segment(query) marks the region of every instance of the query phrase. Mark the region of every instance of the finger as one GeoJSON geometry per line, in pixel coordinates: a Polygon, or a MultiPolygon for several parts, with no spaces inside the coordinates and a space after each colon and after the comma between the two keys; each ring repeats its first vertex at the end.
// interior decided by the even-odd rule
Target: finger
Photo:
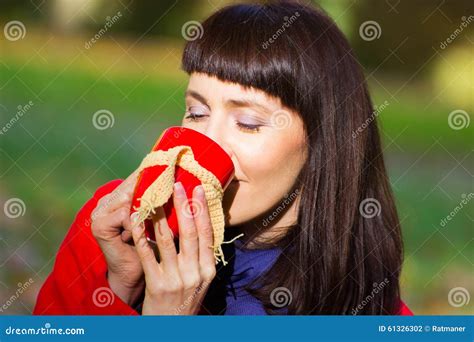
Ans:
{"type": "Polygon", "coordinates": [[[128,176],[126,180],[120,184],[117,188],[108,195],[108,198],[104,204],[105,205],[104,210],[111,212],[122,206],[127,206],[130,210],[133,194],[138,177],[139,173],[137,169],[133,173],[128,176]]]}
{"type": "Polygon", "coordinates": [[[133,237],[131,231],[125,230],[123,230],[121,234],[121,238],[123,242],[127,242],[131,241],[131,240],[133,237]]]}
{"type": "Polygon", "coordinates": [[[215,259],[212,246],[214,242],[213,231],[211,220],[209,214],[208,206],[203,187],[198,185],[193,192],[193,196],[203,210],[198,211],[194,219],[197,227],[199,246],[199,262],[203,279],[210,280],[215,276],[215,259]]]}
{"type": "Polygon", "coordinates": [[[164,270],[171,274],[175,274],[179,273],[178,270],[177,254],[176,249],[174,242],[174,237],[172,232],[168,225],[166,217],[163,208],[159,207],[156,211],[156,221],[154,224],[155,236],[160,258],[160,265],[162,265],[164,270]]]}
{"type": "Polygon", "coordinates": [[[132,234],[136,250],[142,265],[146,278],[154,277],[157,272],[159,272],[159,265],[155,258],[153,251],[146,238],[144,230],[144,224],[142,224],[135,226],[132,231],[132,234]]]}
{"type": "Polygon", "coordinates": [[[178,222],[179,230],[179,241],[180,253],[187,263],[191,264],[191,266],[198,266],[198,253],[199,249],[197,232],[191,209],[191,207],[195,207],[199,211],[199,204],[194,202],[190,205],[184,188],[180,182],[174,184],[173,200],[178,222]]]}
{"type": "MultiPolygon", "coordinates": [[[[136,223],[132,217],[132,215],[128,215],[130,216],[122,222],[123,226],[122,224],[123,231],[121,231],[121,235],[122,241],[127,242],[133,240],[132,232],[133,228],[136,224],[136,223]]],[[[129,212],[129,208],[125,207],[127,211],[128,212],[129,212]]]]}
{"type": "Polygon", "coordinates": [[[126,187],[130,185],[131,184],[135,184],[138,178],[140,171],[139,173],[139,169],[135,169],[118,187],[126,187]]]}
{"type": "Polygon", "coordinates": [[[105,216],[97,217],[92,223],[91,229],[93,234],[96,238],[100,238],[105,240],[110,239],[121,235],[122,227],[131,225],[130,220],[129,211],[126,207],[122,207],[105,216]]]}

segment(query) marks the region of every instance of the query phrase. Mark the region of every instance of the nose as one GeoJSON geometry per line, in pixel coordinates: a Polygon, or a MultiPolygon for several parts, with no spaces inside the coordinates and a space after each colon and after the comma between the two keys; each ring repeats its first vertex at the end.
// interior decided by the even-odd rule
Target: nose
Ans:
{"type": "Polygon", "coordinates": [[[225,129],[216,122],[209,122],[204,133],[207,136],[217,143],[232,159],[233,154],[231,149],[230,146],[225,138],[225,129]]]}

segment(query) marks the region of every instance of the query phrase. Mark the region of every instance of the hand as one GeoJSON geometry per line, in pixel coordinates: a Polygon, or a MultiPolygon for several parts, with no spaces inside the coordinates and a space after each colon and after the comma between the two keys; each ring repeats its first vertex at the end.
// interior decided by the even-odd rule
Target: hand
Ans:
{"type": "Polygon", "coordinates": [[[138,177],[138,172],[135,171],[111,193],[106,195],[99,200],[97,206],[91,214],[92,223],[91,227],[92,233],[99,245],[105,257],[108,268],[108,272],[107,276],[109,284],[114,293],[131,306],[133,306],[142,293],[144,286],[143,270],[138,256],[134,247],[131,243],[132,236],[131,234],[132,226],[130,218],[130,211],[134,188],[138,177]]]}
{"type": "Polygon", "coordinates": [[[142,314],[147,315],[188,315],[197,314],[210,284],[216,273],[215,260],[212,247],[213,243],[213,232],[208,210],[207,204],[202,186],[196,187],[193,192],[193,200],[199,210],[191,217],[187,198],[181,183],[175,183],[173,199],[176,210],[179,228],[179,255],[177,253],[172,232],[169,227],[162,207],[157,208],[157,219],[154,225],[157,245],[161,261],[156,260],[153,250],[146,239],[143,226],[136,226],[132,231],[134,241],[145,275],[146,286],[142,314]]]}

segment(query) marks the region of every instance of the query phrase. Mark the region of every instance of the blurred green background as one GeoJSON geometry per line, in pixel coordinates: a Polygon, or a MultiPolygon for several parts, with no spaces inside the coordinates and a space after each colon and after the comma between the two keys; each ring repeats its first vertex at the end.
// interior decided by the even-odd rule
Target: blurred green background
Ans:
{"type": "MultiPolygon", "coordinates": [[[[184,93],[188,78],[180,69],[180,59],[185,40],[182,31],[190,21],[201,21],[217,9],[233,1],[187,1],[101,0],[11,1],[0,2],[0,23],[4,33],[0,38],[0,204],[0,314],[31,314],[37,293],[53,265],[55,254],[78,210],[99,186],[112,179],[124,178],[135,169],[164,128],[179,123],[184,112],[184,93]],[[105,129],[96,129],[95,113],[105,114],[105,129]]],[[[474,289],[473,256],[473,149],[474,69],[474,5],[472,1],[346,0],[332,1],[317,1],[334,19],[351,41],[369,82],[375,105],[384,107],[379,114],[386,160],[401,219],[405,244],[405,264],[402,277],[402,298],[416,314],[472,314],[474,305],[470,297],[474,289]],[[362,30],[369,23],[375,31],[374,37],[362,30]]]]}

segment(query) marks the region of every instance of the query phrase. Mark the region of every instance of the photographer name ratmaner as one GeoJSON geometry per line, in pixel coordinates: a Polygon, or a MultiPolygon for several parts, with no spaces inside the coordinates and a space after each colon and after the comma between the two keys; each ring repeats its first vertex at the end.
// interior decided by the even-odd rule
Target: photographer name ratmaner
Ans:
{"type": "Polygon", "coordinates": [[[465,332],[465,326],[439,326],[433,325],[431,331],[436,332],[465,332]]]}

